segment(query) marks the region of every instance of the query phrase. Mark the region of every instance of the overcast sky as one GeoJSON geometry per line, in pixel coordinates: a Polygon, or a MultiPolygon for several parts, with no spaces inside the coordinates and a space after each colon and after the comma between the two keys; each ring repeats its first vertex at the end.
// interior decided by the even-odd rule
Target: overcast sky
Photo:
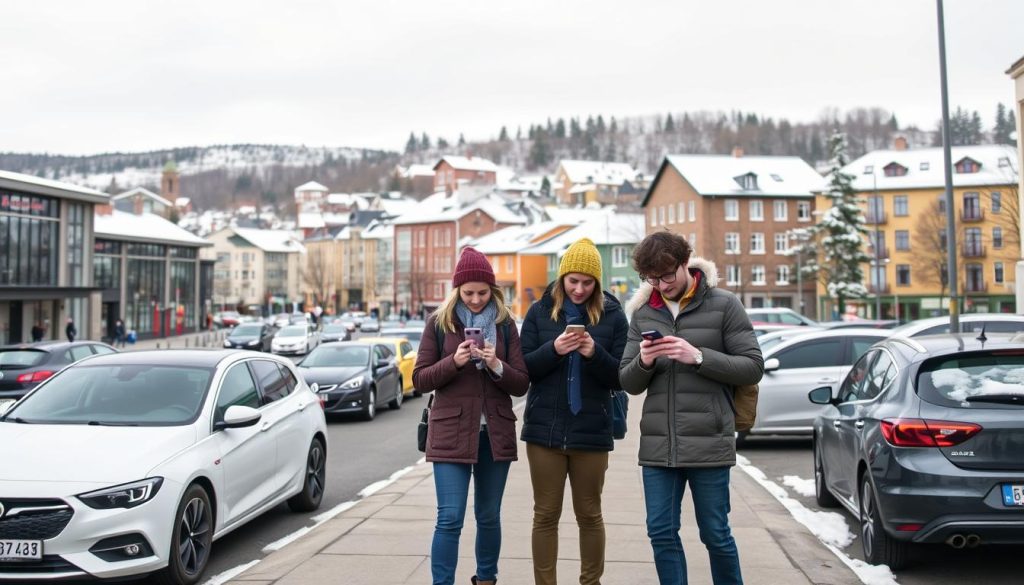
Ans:
{"type": "MultiPolygon", "coordinates": [[[[901,123],[932,128],[940,114],[936,8],[935,0],[676,0],[623,2],[619,0],[326,1],[182,0],[158,3],[145,0],[4,1],[0,7],[0,151],[88,154],[225,143],[279,143],[402,149],[411,129],[454,141],[462,131],[468,140],[493,138],[504,123],[513,134],[516,127],[558,116],[626,116],[685,111],[739,109],[797,121],[815,120],[824,107],[882,106],[895,112],[901,123]]],[[[1013,103],[1013,85],[1004,71],[1024,54],[1024,0],[945,0],[951,104],[980,110],[986,127],[991,127],[996,102],[1013,103]]]]}

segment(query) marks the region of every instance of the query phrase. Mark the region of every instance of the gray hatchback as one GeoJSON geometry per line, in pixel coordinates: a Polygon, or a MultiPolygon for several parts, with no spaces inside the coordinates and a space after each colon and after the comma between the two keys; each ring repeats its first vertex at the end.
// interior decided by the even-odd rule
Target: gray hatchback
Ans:
{"type": "Polygon", "coordinates": [[[974,338],[974,334],[931,336],[911,339],[896,336],[876,344],[857,361],[837,390],[823,386],[808,393],[812,403],[830,405],[815,419],[813,448],[817,502],[827,508],[841,504],[860,519],[860,534],[866,561],[895,569],[905,566],[912,543],[946,543],[955,548],[974,547],[982,543],[1024,544],[1024,337],[982,333],[974,338]]]}

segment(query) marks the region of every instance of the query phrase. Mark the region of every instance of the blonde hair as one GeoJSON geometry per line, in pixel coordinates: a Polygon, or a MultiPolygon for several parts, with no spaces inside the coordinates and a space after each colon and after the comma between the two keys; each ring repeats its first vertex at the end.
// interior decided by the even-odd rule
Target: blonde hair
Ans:
{"type": "MultiPolygon", "coordinates": [[[[436,324],[445,333],[454,333],[456,329],[456,307],[460,299],[461,286],[452,289],[439,307],[435,310],[436,324]]],[[[492,299],[495,303],[497,308],[496,325],[509,320],[514,320],[514,316],[506,305],[503,293],[497,286],[489,285],[492,299]]]]}
{"type": "MultiPolygon", "coordinates": [[[[586,312],[592,326],[598,324],[603,314],[604,302],[603,294],[599,280],[595,279],[594,289],[586,304],[586,312]]],[[[567,299],[564,287],[564,280],[565,276],[561,276],[552,290],[553,308],[551,314],[551,319],[557,322],[561,311],[567,299]]]]}

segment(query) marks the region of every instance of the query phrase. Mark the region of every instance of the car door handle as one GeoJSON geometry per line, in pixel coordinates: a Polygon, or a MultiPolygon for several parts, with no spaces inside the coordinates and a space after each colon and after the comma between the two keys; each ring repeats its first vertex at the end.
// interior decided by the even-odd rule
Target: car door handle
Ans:
{"type": "Polygon", "coordinates": [[[837,382],[837,379],[833,378],[822,378],[818,380],[818,383],[822,383],[829,384],[837,382]]]}
{"type": "Polygon", "coordinates": [[[839,428],[841,427],[841,421],[837,420],[834,420],[833,423],[834,428],[838,429],[839,428]]]}
{"type": "Polygon", "coordinates": [[[862,420],[857,420],[854,425],[857,430],[861,429],[865,426],[865,422],[862,420]]]}
{"type": "Polygon", "coordinates": [[[304,409],[307,405],[308,404],[304,401],[300,401],[297,405],[297,410],[300,411],[304,410],[304,409]]]}
{"type": "Polygon", "coordinates": [[[265,432],[269,430],[270,430],[273,425],[274,424],[268,421],[267,421],[262,424],[262,425],[260,429],[261,432],[265,432]]]}

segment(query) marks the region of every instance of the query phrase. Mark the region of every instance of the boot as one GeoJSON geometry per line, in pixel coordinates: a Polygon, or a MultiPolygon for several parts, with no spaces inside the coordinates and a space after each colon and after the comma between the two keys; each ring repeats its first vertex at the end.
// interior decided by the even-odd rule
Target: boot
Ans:
{"type": "Polygon", "coordinates": [[[472,585],[494,585],[496,584],[496,580],[490,581],[479,581],[476,576],[471,577],[471,579],[472,585]]]}

